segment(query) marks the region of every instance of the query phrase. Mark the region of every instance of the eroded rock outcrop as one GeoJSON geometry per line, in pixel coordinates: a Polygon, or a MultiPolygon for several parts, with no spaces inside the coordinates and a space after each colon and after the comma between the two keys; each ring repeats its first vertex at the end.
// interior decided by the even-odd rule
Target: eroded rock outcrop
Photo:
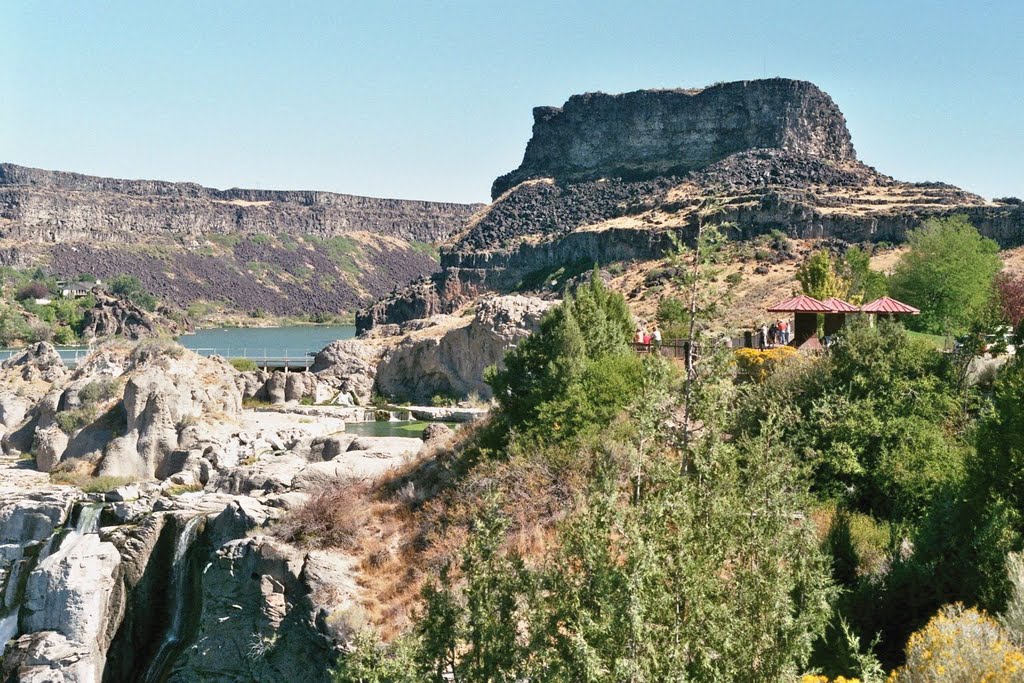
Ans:
{"type": "Polygon", "coordinates": [[[695,90],[643,90],[617,95],[594,93],[573,96],[561,107],[535,107],[533,133],[520,168],[495,180],[492,190],[492,199],[525,180],[545,176],[561,180],[590,180],[603,177],[638,178],[678,175],[706,166],[737,152],[757,148],[781,149],[842,162],[857,159],[843,115],[830,96],[809,82],[779,78],[725,83],[695,90]]]}
{"type": "Polygon", "coordinates": [[[377,390],[379,394],[428,404],[433,396],[464,398],[473,394],[485,399],[491,396],[490,388],[483,380],[485,368],[494,365],[501,366],[506,352],[536,329],[542,316],[554,302],[523,296],[485,297],[478,301],[473,318],[438,336],[408,337],[384,355],[376,374],[377,390]]]}
{"type": "Polygon", "coordinates": [[[170,310],[162,307],[154,312],[148,312],[130,301],[100,294],[97,298],[96,305],[84,311],[81,335],[85,338],[99,338],[117,336],[132,340],[161,335],[177,336],[193,331],[193,325],[185,318],[180,322],[172,318],[170,310]]]}

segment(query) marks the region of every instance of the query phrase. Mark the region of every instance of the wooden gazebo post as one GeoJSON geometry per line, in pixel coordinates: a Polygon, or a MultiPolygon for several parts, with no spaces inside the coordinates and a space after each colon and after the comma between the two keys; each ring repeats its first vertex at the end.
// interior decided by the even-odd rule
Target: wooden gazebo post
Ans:
{"type": "Polygon", "coordinates": [[[794,317],[794,334],[790,345],[803,350],[821,350],[822,348],[817,338],[817,314],[834,313],[833,309],[824,303],[806,295],[800,295],[779,303],[766,310],[771,313],[792,313],[794,317]]]}

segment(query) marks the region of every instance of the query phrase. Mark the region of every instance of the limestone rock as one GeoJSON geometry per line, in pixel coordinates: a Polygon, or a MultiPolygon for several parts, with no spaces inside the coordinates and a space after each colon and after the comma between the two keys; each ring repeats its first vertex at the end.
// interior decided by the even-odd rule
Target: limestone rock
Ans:
{"type": "Polygon", "coordinates": [[[169,317],[169,311],[165,309],[154,312],[147,311],[130,301],[115,297],[98,294],[95,307],[84,310],[82,336],[88,338],[95,338],[117,336],[133,340],[164,334],[175,336],[194,330],[191,322],[186,319],[181,323],[169,317]]]}
{"type": "Polygon", "coordinates": [[[98,681],[101,675],[107,649],[113,637],[117,616],[111,610],[117,587],[116,572],[121,559],[115,545],[101,541],[97,534],[78,535],[74,532],[58,550],[41,561],[28,577],[21,621],[24,631],[56,631],[76,646],[81,646],[86,656],[83,661],[98,681]]]}
{"type": "Polygon", "coordinates": [[[241,407],[241,393],[234,380],[235,372],[228,364],[217,359],[205,358],[180,349],[144,361],[130,372],[124,391],[123,405],[126,417],[125,434],[109,443],[99,468],[100,474],[148,479],[155,477],[166,478],[183,467],[189,453],[182,446],[197,446],[195,436],[183,443],[178,439],[190,424],[236,417],[241,407]]]}

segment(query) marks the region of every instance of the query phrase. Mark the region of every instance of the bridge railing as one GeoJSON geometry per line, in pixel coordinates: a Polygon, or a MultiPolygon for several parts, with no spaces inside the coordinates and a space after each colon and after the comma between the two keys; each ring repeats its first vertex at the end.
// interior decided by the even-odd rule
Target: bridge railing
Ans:
{"type": "MultiPolygon", "coordinates": [[[[260,367],[293,368],[308,369],[313,363],[315,352],[296,349],[287,349],[235,347],[202,347],[189,349],[198,354],[206,357],[217,355],[229,360],[238,359],[250,360],[260,367]]],[[[92,350],[83,346],[82,348],[58,348],[57,351],[66,365],[75,368],[92,350]]],[[[0,354],[0,362],[20,353],[25,349],[1,349],[0,354]]]]}

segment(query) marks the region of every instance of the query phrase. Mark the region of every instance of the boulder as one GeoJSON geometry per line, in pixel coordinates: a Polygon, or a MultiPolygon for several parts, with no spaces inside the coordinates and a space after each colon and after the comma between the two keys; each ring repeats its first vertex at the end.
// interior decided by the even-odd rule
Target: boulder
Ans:
{"type": "Polygon", "coordinates": [[[356,398],[359,403],[366,404],[371,400],[379,355],[379,349],[360,340],[339,340],[331,343],[317,354],[310,369],[320,381],[331,387],[337,392],[347,393],[356,398]]]}
{"type": "Polygon", "coordinates": [[[265,387],[265,391],[267,399],[271,404],[279,405],[286,402],[286,377],[284,372],[276,371],[271,374],[266,383],[265,387]]]}
{"type": "Polygon", "coordinates": [[[47,428],[36,429],[33,450],[35,455],[36,467],[43,472],[51,472],[61,460],[69,442],[69,437],[58,425],[52,425],[47,428]]]}
{"type": "Polygon", "coordinates": [[[486,298],[479,300],[474,318],[468,323],[447,331],[443,336],[420,338],[408,337],[385,354],[377,370],[376,385],[379,394],[427,403],[436,395],[464,397],[474,394],[486,399],[492,395],[490,389],[483,379],[484,370],[491,365],[501,366],[506,352],[536,329],[542,316],[555,302],[525,296],[512,295],[486,298]]]}

